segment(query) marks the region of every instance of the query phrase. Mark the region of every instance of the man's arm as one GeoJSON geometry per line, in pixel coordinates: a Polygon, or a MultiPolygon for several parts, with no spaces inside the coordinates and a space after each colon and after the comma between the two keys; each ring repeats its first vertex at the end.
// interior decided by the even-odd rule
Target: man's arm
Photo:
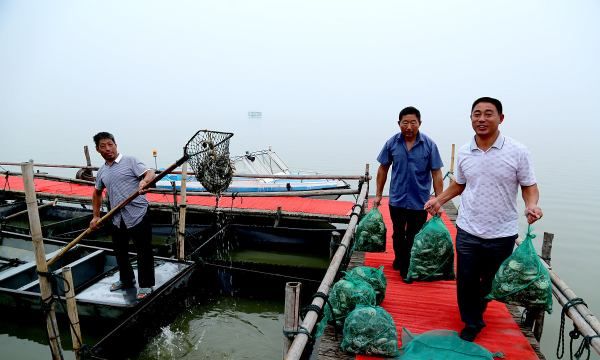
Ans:
{"type": "Polygon", "coordinates": [[[538,206],[539,196],[539,190],[536,184],[529,186],[521,186],[522,196],[526,206],[525,214],[527,218],[528,223],[531,224],[535,222],[540,219],[543,215],[542,209],[538,206]]]}
{"type": "Polygon", "coordinates": [[[431,215],[435,215],[439,213],[442,206],[447,202],[464,191],[466,184],[459,184],[454,181],[451,181],[449,187],[438,196],[432,198],[424,205],[424,209],[428,211],[431,215]]]}
{"type": "Polygon", "coordinates": [[[98,221],[99,221],[100,217],[100,209],[102,201],[103,191],[103,190],[94,189],[92,199],[93,213],[93,217],[90,223],[90,228],[95,228],[98,221]]]}
{"type": "Polygon", "coordinates": [[[155,177],[155,173],[153,169],[148,169],[144,174],[142,180],[140,180],[139,187],[140,192],[144,187],[145,186],[151,182],[154,178],[155,177]]]}
{"type": "Polygon", "coordinates": [[[376,181],[376,195],[373,201],[372,206],[377,207],[381,204],[383,190],[387,179],[387,175],[390,167],[389,163],[388,165],[380,165],[378,169],[376,181]]]}
{"type": "Polygon", "coordinates": [[[433,183],[433,187],[435,196],[438,196],[442,193],[443,189],[443,178],[441,169],[436,169],[438,170],[433,170],[431,171],[433,183]]]}

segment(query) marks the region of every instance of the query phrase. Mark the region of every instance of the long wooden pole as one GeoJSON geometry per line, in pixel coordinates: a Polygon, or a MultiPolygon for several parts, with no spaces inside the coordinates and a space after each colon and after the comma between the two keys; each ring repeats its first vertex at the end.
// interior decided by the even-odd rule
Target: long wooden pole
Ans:
{"type": "Polygon", "coordinates": [[[287,354],[292,342],[285,332],[294,332],[298,330],[299,320],[300,295],[301,287],[301,282],[286,282],[285,293],[284,318],[284,325],[283,329],[284,333],[284,338],[283,355],[287,354]]]}
{"type": "MultiPolygon", "coordinates": [[[[348,249],[358,221],[358,216],[361,212],[360,207],[354,207],[350,219],[348,227],[342,239],[342,244],[336,252],[317,291],[328,295],[333,282],[348,249]]],[[[288,360],[296,360],[300,358],[308,341],[308,335],[300,332],[296,336],[288,352],[284,358],[288,360]]],[[[311,333],[318,319],[318,313],[313,310],[309,310],[304,318],[301,326],[311,333]]],[[[363,186],[357,202],[359,204],[363,204],[367,193],[367,186],[363,186]]],[[[312,302],[312,305],[322,308],[324,304],[324,299],[320,297],[315,297],[312,302]]]]}
{"type": "MultiPolygon", "coordinates": [[[[282,211],[281,217],[286,218],[320,220],[343,223],[348,223],[348,216],[329,214],[317,214],[302,212],[282,211]]],[[[278,216],[275,210],[271,210],[234,208],[225,206],[217,209],[219,211],[227,214],[266,217],[278,216]]],[[[85,196],[69,196],[54,194],[37,193],[37,198],[50,200],[57,198],[61,201],[91,205],[91,197],[85,196]]],[[[207,212],[211,213],[215,210],[214,206],[193,205],[189,204],[186,207],[186,212],[201,213],[207,212]]],[[[149,207],[153,210],[157,210],[172,211],[173,205],[168,203],[151,202],[149,207]]],[[[6,190],[5,193],[15,196],[23,196],[23,191],[12,191],[6,190]]]]}
{"type": "MultiPolygon", "coordinates": [[[[300,180],[305,179],[328,179],[351,180],[365,180],[363,175],[352,175],[320,174],[305,175],[285,174],[258,174],[234,173],[234,177],[251,178],[261,178],[284,179],[296,179],[300,180]]],[[[92,166],[49,164],[38,163],[40,164],[33,164],[37,167],[66,168],[87,169],[96,171],[100,168],[92,166]]],[[[17,166],[21,163],[7,162],[0,162],[0,165],[11,166],[17,166]]],[[[168,172],[174,174],[181,174],[181,172],[173,170],[168,172]]],[[[169,169],[159,171],[158,174],[162,174],[169,169]]],[[[194,172],[188,172],[188,175],[194,175],[194,172]]]]}
{"type": "Polygon", "coordinates": [[[81,359],[82,338],[75,296],[74,284],[70,267],[64,267],[62,270],[62,276],[64,277],[65,289],[67,289],[65,295],[68,318],[71,324],[70,328],[71,332],[73,350],[77,360],[81,359]]]}
{"type": "MultiPolygon", "coordinates": [[[[28,210],[23,210],[5,217],[1,220],[9,220],[18,216],[24,214],[28,212],[28,210]]],[[[37,208],[38,210],[50,206],[55,206],[58,201],[59,200],[55,198],[53,201],[39,206],[37,208]]]]}
{"type": "MultiPolygon", "coordinates": [[[[52,290],[48,279],[44,276],[40,275],[48,272],[48,268],[45,258],[45,252],[42,235],[41,224],[37,207],[37,203],[33,175],[33,162],[31,161],[26,163],[22,163],[21,166],[23,177],[30,227],[38,274],[41,298],[45,305],[47,305],[48,300],[52,298],[52,290]]],[[[49,310],[46,316],[46,323],[50,347],[53,359],[61,359],[61,347],[58,328],[54,308],[54,304],[50,303],[49,310]]]]}
{"type": "Polygon", "coordinates": [[[177,257],[180,261],[185,259],[185,239],[186,217],[186,201],[187,203],[186,194],[187,170],[187,161],[182,166],[181,194],[181,199],[179,205],[179,211],[178,234],[178,250],[177,257]]]}
{"type": "MultiPolygon", "coordinates": [[[[85,237],[100,227],[105,222],[113,216],[116,212],[120,210],[138,196],[140,195],[141,191],[135,191],[125,200],[113,208],[98,221],[95,228],[89,227],[76,238],[67,245],[56,255],[52,259],[48,261],[48,266],[52,265],[56,261],[61,257],[69,250],[85,237]]],[[[184,156],[158,176],[156,176],[147,184],[143,187],[142,191],[148,189],[163,177],[167,175],[171,171],[179,166],[188,159],[184,156]]]]}
{"type": "Polygon", "coordinates": [[[454,173],[455,159],[455,144],[452,144],[451,147],[451,158],[450,169],[450,173],[452,174],[454,173]]]}

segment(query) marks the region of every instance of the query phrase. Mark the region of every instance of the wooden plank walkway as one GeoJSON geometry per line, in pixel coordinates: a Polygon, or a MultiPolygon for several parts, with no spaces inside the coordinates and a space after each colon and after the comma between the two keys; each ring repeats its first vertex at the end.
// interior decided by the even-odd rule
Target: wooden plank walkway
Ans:
{"type": "MultiPolygon", "coordinates": [[[[393,316],[399,335],[403,326],[415,333],[436,329],[447,329],[459,331],[462,327],[456,303],[456,281],[418,282],[405,285],[400,279],[398,272],[392,270],[391,263],[393,259],[391,223],[387,202],[383,202],[382,211],[388,230],[387,249],[385,253],[364,253],[354,252],[349,267],[364,265],[376,267],[383,265],[388,284],[385,299],[381,305],[393,316]]],[[[493,352],[503,352],[507,360],[515,359],[524,360],[545,359],[539,350],[539,345],[530,331],[520,326],[520,310],[516,307],[508,307],[504,304],[494,301],[489,305],[485,315],[486,326],[478,338],[476,342],[493,352]]],[[[332,326],[328,326],[318,345],[318,359],[377,359],[373,357],[344,353],[339,348],[343,334],[339,334],[335,341],[332,326]]],[[[456,236],[455,221],[458,209],[450,202],[444,207],[445,213],[443,217],[453,237],[456,236]]]]}

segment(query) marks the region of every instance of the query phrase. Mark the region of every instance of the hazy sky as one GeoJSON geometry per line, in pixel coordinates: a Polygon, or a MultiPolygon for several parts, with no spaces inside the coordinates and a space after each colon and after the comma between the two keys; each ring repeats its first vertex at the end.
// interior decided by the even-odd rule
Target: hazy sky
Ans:
{"type": "MultiPolygon", "coordinates": [[[[134,155],[153,165],[152,149],[158,149],[159,166],[167,166],[181,156],[182,147],[198,128],[235,132],[230,148],[234,154],[271,146],[294,168],[338,172],[363,172],[365,162],[377,166],[375,159],[384,141],[397,131],[397,114],[404,106],[413,105],[423,111],[422,131],[435,138],[448,165],[451,143],[464,144],[472,134],[468,117],[472,101],[479,96],[495,96],[504,102],[506,118],[502,131],[528,145],[538,162],[567,161],[571,155],[594,148],[580,139],[596,139],[600,129],[597,106],[600,92],[600,22],[600,1],[577,1],[309,1],[16,1],[1,0],[0,11],[0,160],[83,164],[83,145],[93,145],[91,137],[97,131],[113,131],[122,152],[134,155]],[[262,111],[263,119],[248,119],[248,111],[262,111]]],[[[100,157],[93,151],[93,164],[100,165],[100,157]]]]}

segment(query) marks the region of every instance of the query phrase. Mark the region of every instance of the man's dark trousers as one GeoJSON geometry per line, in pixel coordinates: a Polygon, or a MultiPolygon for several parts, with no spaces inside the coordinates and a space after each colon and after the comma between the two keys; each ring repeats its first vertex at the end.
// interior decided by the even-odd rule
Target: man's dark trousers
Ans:
{"type": "Polygon", "coordinates": [[[128,230],[122,220],[119,228],[113,224],[113,229],[112,239],[115,252],[120,273],[120,280],[126,284],[131,284],[134,279],[134,274],[129,257],[129,240],[133,239],[137,252],[138,274],[139,288],[148,288],[155,285],[154,264],[151,241],[152,237],[152,229],[147,213],[141,222],[128,230]]]}
{"type": "Polygon", "coordinates": [[[456,247],[457,255],[457,299],[461,317],[466,326],[481,327],[485,326],[483,315],[489,301],[484,298],[490,293],[494,277],[501,263],[512,254],[517,235],[506,237],[490,239],[485,239],[474,236],[457,227],[456,247]]]}
{"type": "Polygon", "coordinates": [[[393,246],[395,257],[394,263],[399,267],[401,277],[406,279],[410,262],[410,255],[415,236],[420,230],[426,221],[428,213],[424,210],[414,210],[397,207],[390,205],[389,208],[393,226],[393,246]]]}

